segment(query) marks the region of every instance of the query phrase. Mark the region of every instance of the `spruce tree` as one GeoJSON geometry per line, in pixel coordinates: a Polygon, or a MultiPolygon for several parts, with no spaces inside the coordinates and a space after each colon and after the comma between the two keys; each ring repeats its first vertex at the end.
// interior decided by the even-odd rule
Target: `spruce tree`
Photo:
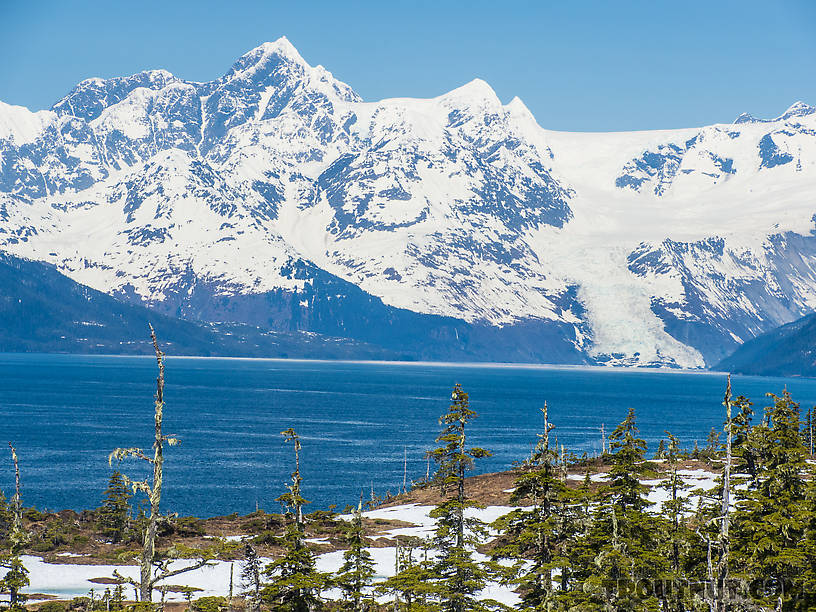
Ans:
{"type": "Polygon", "coordinates": [[[305,612],[319,608],[322,604],[321,595],[328,582],[328,576],[316,570],[316,561],[314,553],[305,541],[305,526],[302,507],[309,502],[302,497],[301,492],[302,477],[300,473],[299,454],[301,447],[299,436],[291,427],[282,433],[286,442],[293,442],[295,457],[295,470],[291,475],[292,483],[288,487],[288,492],[277,498],[286,508],[285,519],[287,524],[283,540],[284,554],[267,565],[263,573],[271,580],[263,586],[261,597],[272,609],[284,612],[305,612]]]}
{"type": "Polygon", "coordinates": [[[653,470],[645,460],[645,455],[647,448],[646,442],[638,436],[634,407],[630,408],[627,417],[613,432],[610,436],[612,456],[612,464],[609,473],[609,483],[606,493],[609,499],[613,500],[620,511],[634,510],[642,511],[650,504],[646,498],[647,488],[641,481],[644,477],[653,475],[653,470]]]}
{"type": "Polygon", "coordinates": [[[665,460],[667,456],[667,449],[665,440],[661,439],[657,450],[654,456],[654,459],[659,460],[665,460]]]}
{"type": "Polygon", "coordinates": [[[668,568],[666,557],[659,550],[660,523],[658,517],[648,512],[647,488],[640,480],[653,474],[653,469],[645,462],[646,442],[638,436],[634,409],[630,408],[627,418],[610,435],[611,447],[609,481],[603,488],[589,531],[578,544],[579,548],[592,553],[592,559],[578,568],[573,568],[582,584],[568,595],[570,603],[580,609],[658,609],[660,593],[642,586],[650,584],[659,585],[668,568]]]}
{"type": "Polygon", "coordinates": [[[565,508],[566,513],[562,521],[565,539],[558,551],[559,555],[554,561],[554,565],[561,568],[560,589],[554,593],[557,603],[552,609],[570,609],[584,601],[585,581],[590,575],[582,569],[593,567],[597,552],[591,533],[594,524],[592,510],[597,501],[591,487],[592,482],[588,470],[578,490],[571,492],[574,501],[565,508]],[[575,595],[580,590],[581,594],[575,595]]]}
{"type": "Polygon", "coordinates": [[[726,414],[723,430],[725,434],[722,475],[716,479],[716,486],[711,490],[702,492],[699,498],[697,511],[690,521],[691,526],[697,537],[691,539],[687,565],[689,576],[702,585],[698,596],[705,606],[713,610],[723,611],[737,609],[745,603],[731,576],[733,564],[732,546],[733,534],[733,496],[735,485],[745,481],[739,475],[755,472],[757,452],[755,447],[756,429],[750,426],[752,416],[751,403],[743,395],[733,399],[731,391],[731,379],[729,374],[723,404],[726,414]]]}
{"type": "Polygon", "coordinates": [[[374,574],[374,563],[371,554],[366,548],[365,532],[362,517],[362,500],[353,513],[352,518],[347,527],[345,536],[348,548],[344,554],[344,562],[340,568],[334,582],[344,593],[346,607],[352,610],[361,611],[368,610],[373,600],[365,593],[365,589],[369,586],[374,574]]]}
{"type": "Polygon", "coordinates": [[[395,549],[395,574],[376,586],[376,592],[383,594],[391,594],[394,598],[394,609],[409,612],[431,612],[439,609],[436,603],[432,601],[436,592],[434,581],[433,565],[429,558],[430,541],[414,537],[398,537],[395,549]]]}
{"type": "Polygon", "coordinates": [[[132,495],[120,472],[116,469],[111,475],[102,505],[98,512],[99,524],[102,534],[115,544],[120,542],[124,539],[130,523],[130,500],[132,495]]]}
{"type": "Polygon", "coordinates": [[[806,544],[814,518],[812,503],[808,499],[808,484],[806,480],[806,453],[800,434],[799,407],[785,389],[781,397],[769,394],[773,401],[760,427],[757,474],[752,487],[738,491],[737,510],[734,517],[734,546],[735,566],[740,567],[743,578],[754,581],[752,595],[758,604],[782,610],[802,610],[816,604],[816,594],[804,590],[802,578],[813,569],[806,544]]]}
{"type": "Polygon", "coordinates": [[[707,437],[705,448],[699,452],[699,457],[708,462],[711,462],[717,458],[719,452],[722,448],[722,444],[720,442],[720,433],[713,427],[712,427],[707,437]]]}
{"type": "Polygon", "coordinates": [[[2,489],[0,489],[0,543],[4,542],[8,537],[11,531],[13,522],[12,512],[7,501],[2,489]]]}
{"type": "Polygon", "coordinates": [[[8,558],[4,559],[0,558],[0,566],[8,570],[4,577],[0,581],[0,593],[9,594],[9,605],[8,610],[12,612],[23,612],[27,609],[24,604],[27,598],[21,591],[30,584],[28,576],[28,571],[23,564],[19,554],[13,552],[8,558]]]}
{"type": "Polygon", "coordinates": [[[452,490],[454,494],[451,498],[445,499],[431,511],[430,516],[436,520],[434,544],[438,556],[434,565],[436,594],[442,611],[463,612],[467,610],[483,610],[496,607],[495,602],[477,600],[475,595],[487,585],[488,573],[473,557],[471,549],[485,540],[487,529],[482,521],[465,516],[465,509],[479,507],[478,503],[468,500],[465,494],[465,472],[472,468],[475,459],[491,456],[488,450],[476,447],[467,447],[466,426],[477,414],[470,409],[468,395],[457,382],[453,390],[449,410],[439,419],[442,430],[436,440],[443,445],[429,453],[439,466],[435,478],[445,495],[452,490]]]}
{"type": "Polygon", "coordinates": [[[811,461],[806,467],[807,488],[805,506],[807,514],[805,518],[807,522],[806,536],[801,545],[805,558],[805,568],[801,577],[801,590],[806,595],[804,603],[811,606],[811,610],[816,609],[816,466],[811,461]]]}
{"type": "Polygon", "coordinates": [[[662,515],[666,518],[661,548],[669,560],[669,567],[665,575],[668,588],[664,594],[665,602],[664,609],[673,612],[685,612],[688,604],[683,588],[685,577],[684,567],[691,534],[685,520],[685,515],[688,510],[689,502],[684,493],[690,489],[679,474],[679,464],[682,453],[678,439],[667,430],[668,443],[665,454],[667,477],[659,484],[660,488],[666,491],[668,498],[662,505],[662,515]]]}
{"type": "Polygon", "coordinates": [[[733,434],[732,451],[734,455],[734,464],[733,469],[734,473],[746,475],[752,479],[756,477],[756,450],[753,444],[752,425],[753,409],[751,400],[741,395],[732,400],[734,413],[732,425],[733,434]]]}
{"type": "Polygon", "coordinates": [[[509,559],[515,561],[512,582],[520,586],[523,609],[546,609],[552,605],[556,597],[553,591],[553,570],[560,567],[562,587],[566,586],[568,569],[565,546],[571,533],[570,510],[570,494],[558,468],[558,455],[550,443],[550,434],[554,427],[549,421],[546,402],[542,411],[544,419],[543,433],[539,434],[537,443],[528,462],[522,466],[520,475],[516,479],[510,502],[514,505],[533,503],[531,508],[517,508],[496,521],[494,526],[500,533],[499,544],[492,553],[493,559],[509,559]]]}
{"type": "Polygon", "coordinates": [[[263,571],[259,557],[254,547],[250,543],[246,543],[244,550],[244,561],[241,568],[241,580],[246,594],[247,608],[250,612],[260,612],[261,608],[261,575],[263,571]]]}

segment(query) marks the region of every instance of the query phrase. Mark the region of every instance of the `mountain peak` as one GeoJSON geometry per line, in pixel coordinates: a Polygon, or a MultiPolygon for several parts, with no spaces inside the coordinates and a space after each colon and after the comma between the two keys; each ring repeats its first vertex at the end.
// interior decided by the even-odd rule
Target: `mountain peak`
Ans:
{"type": "Polygon", "coordinates": [[[514,96],[512,100],[505,107],[514,115],[521,117],[533,117],[533,116],[530,110],[518,96],[514,96]]]}
{"type": "Polygon", "coordinates": [[[59,115],[70,115],[90,121],[97,118],[105,108],[119,102],[127,97],[134,89],[145,88],[156,90],[161,89],[179,80],[167,70],[147,70],[128,76],[105,79],[96,77],[86,79],[77,84],[67,95],[53,105],[51,109],[59,115]]]}
{"type": "Polygon", "coordinates": [[[294,46],[285,35],[272,42],[265,42],[255,49],[260,49],[267,54],[275,54],[287,57],[299,62],[305,63],[302,57],[294,46]]]}
{"type": "Polygon", "coordinates": [[[456,102],[454,103],[469,105],[481,102],[486,102],[491,105],[495,105],[500,106],[501,104],[495,92],[487,82],[479,78],[475,78],[469,82],[441,96],[442,100],[456,102]]]}
{"type": "Polygon", "coordinates": [[[34,142],[46,123],[53,118],[53,113],[49,111],[32,112],[23,106],[10,105],[0,101],[0,141],[9,139],[13,139],[16,145],[34,142]]]}
{"type": "Polygon", "coordinates": [[[816,107],[809,105],[802,101],[797,101],[786,110],[778,119],[784,120],[793,117],[802,117],[816,113],[816,107]]]}
{"type": "Polygon", "coordinates": [[[745,112],[739,115],[734,121],[733,124],[754,123],[760,121],[749,113],[745,112]]]}
{"type": "Polygon", "coordinates": [[[267,65],[271,60],[273,64],[285,63],[297,65],[303,68],[308,68],[309,66],[296,49],[286,37],[282,37],[272,42],[265,42],[244,54],[235,62],[229,75],[241,75],[248,71],[267,65]]]}

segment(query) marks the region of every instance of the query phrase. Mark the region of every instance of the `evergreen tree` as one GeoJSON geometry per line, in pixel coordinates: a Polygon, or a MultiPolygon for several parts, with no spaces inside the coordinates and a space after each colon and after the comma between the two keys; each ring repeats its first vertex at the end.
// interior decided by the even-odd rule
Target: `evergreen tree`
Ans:
{"type": "Polygon", "coordinates": [[[344,554],[344,564],[340,567],[334,583],[342,589],[346,599],[346,606],[355,611],[363,611],[368,609],[372,602],[371,598],[366,596],[364,590],[370,585],[374,572],[374,563],[370,552],[366,549],[365,532],[362,517],[362,499],[346,529],[346,540],[349,547],[344,554]]]}
{"type": "Polygon", "coordinates": [[[637,436],[638,432],[634,408],[630,408],[627,417],[613,432],[610,436],[612,455],[612,463],[609,475],[609,485],[606,491],[608,498],[615,502],[618,509],[623,512],[628,510],[643,511],[649,504],[646,496],[647,490],[645,485],[641,483],[642,478],[653,475],[653,469],[645,460],[645,455],[647,448],[646,442],[637,436]]]}
{"type": "Polygon", "coordinates": [[[124,609],[125,594],[124,593],[124,585],[120,580],[114,587],[110,602],[112,610],[120,610],[124,609]]]}
{"type": "Polygon", "coordinates": [[[501,534],[498,545],[492,553],[493,559],[508,559],[516,561],[512,575],[512,582],[520,586],[522,593],[522,602],[524,609],[547,609],[556,599],[553,589],[553,570],[560,567],[562,588],[566,588],[569,567],[565,547],[575,526],[570,520],[570,509],[571,496],[558,468],[558,455],[550,444],[550,433],[555,427],[548,421],[548,410],[545,402],[543,410],[544,426],[529,460],[522,468],[510,500],[511,504],[533,503],[530,509],[518,508],[498,519],[494,525],[501,534]]]}
{"type": "Polygon", "coordinates": [[[591,561],[573,570],[579,572],[576,578],[583,583],[569,594],[568,601],[579,609],[595,609],[608,610],[631,609],[645,610],[658,609],[661,593],[656,591],[668,568],[666,557],[660,552],[659,537],[661,526],[658,518],[647,511],[648,506],[647,491],[641,480],[654,472],[644,459],[647,445],[638,435],[634,410],[630,408],[627,418],[610,434],[612,464],[607,485],[602,488],[600,499],[590,528],[578,546],[593,556],[591,561]],[[642,588],[653,583],[657,589],[642,588]]]}
{"type": "Polygon", "coordinates": [[[282,557],[269,563],[263,573],[271,581],[264,585],[261,594],[262,600],[273,609],[283,612],[304,612],[321,608],[322,602],[320,594],[327,585],[328,576],[317,571],[314,552],[304,543],[304,535],[297,522],[290,517],[283,540],[284,553],[282,557]]]}
{"type": "Polygon", "coordinates": [[[811,605],[816,606],[816,593],[804,591],[802,578],[813,570],[807,545],[808,534],[814,520],[813,503],[809,503],[806,476],[806,453],[800,434],[799,407],[786,390],[781,397],[769,394],[774,404],[767,409],[764,421],[760,428],[757,474],[753,487],[738,492],[737,510],[734,517],[734,556],[744,578],[754,581],[753,595],[759,604],[782,610],[806,610],[811,605]]]}
{"type": "Polygon", "coordinates": [[[591,533],[594,524],[592,512],[593,506],[596,502],[596,497],[591,488],[591,478],[588,470],[580,487],[570,494],[574,497],[573,503],[565,508],[567,514],[562,522],[565,532],[565,540],[559,550],[559,554],[554,561],[554,565],[561,568],[560,588],[555,594],[557,604],[552,609],[571,609],[585,600],[584,591],[586,590],[589,573],[581,570],[594,566],[597,551],[591,533]]]}
{"type": "Polygon", "coordinates": [[[0,489],[0,542],[6,541],[11,531],[13,522],[12,512],[4,495],[2,489],[0,489]]]}
{"type": "Polygon", "coordinates": [[[457,383],[453,389],[449,411],[440,418],[442,430],[436,440],[443,445],[429,453],[439,466],[434,479],[440,483],[443,494],[452,489],[455,496],[444,500],[431,511],[430,516],[437,520],[434,543],[438,556],[433,569],[437,579],[435,585],[441,611],[462,612],[469,610],[483,610],[496,607],[495,602],[477,600],[475,596],[487,583],[488,573],[472,556],[471,548],[484,541],[487,527],[478,519],[465,517],[466,508],[480,506],[465,497],[465,472],[472,468],[475,459],[491,456],[489,451],[476,447],[467,448],[466,426],[477,414],[469,408],[469,397],[457,383]]]}
{"type": "Polygon", "coordinates": [[[395,574],[387,579],[376,587],[377,592],[383,594],[393,594],[395,609],[410,612],[431,612],[440,609],[432,600],[435,593],[433,567],[428,555],[431,544],[428,540],[423,540],[413,537],[399,537],[397,541],[395,552],[395,574]]]}
{"type": "Polygon", "coordinates": [[[807,488],[805,506],[807,514],[805,518],[808,524],[805,538],[801,544],[805,558],[805,569],[801,576],[801,591],[806,594],[805,603],[811,606],[811,610],[816,609],[816,572],[816,467],[811,463],[806,466],[807,488]]]}
{"type": "Polygon", "coordinates": [[[699,456],[704,460],[710,462],[716,459],[719,453],[722,449],[722,445],[720,442],[720,433],[713,427],[712,427],[707,437],[705,449],[699,452],[699,456]]]}
{"type": "Polygon", "coordinates": [[[661,439],[657,450],[654,456],[654,459],[659,460],[665,460],[667,456],[667,449],[665,440],[661,439]]]}
{"type": "Polygon", "coordinates": [[[805,419],[804,419],[802,431],[803,443],[809,455],[813,457],[815,449],[814,446],[814,429],[816,429],[816,423],[813,422],[816,420],[816,407],[812,407],[808,409],[805,419]]]}
{"type": "Polygon", "coordinates": [[[112,474],[103,500],[103,504],[99,510],[99,524],[103,535],[113,543],[119,543],[124,539],[130,523],[130,500],[132,495],[120,472],[116,469],[112,474]]]}
{"type": "Polygon", "coordinates": [[[241,580],[246,593],[247,607],[250,612],[260,612],[261,606],[261,580],[262,568],[260,560],[256,550],[250,543],[247,543],[244,549],[244,562],[241,568],[241,580]]]}
{"type": "Polygon", "coordinates": [[[305,612],[319,608],[322,604],[321,593],[327,585],[328,576],[316,570],[316,562],[314,552],[305,544],[305,526],[302,510],[303,504],[310,503],[301,496],[301,487],[302,479],[299,467],[299,452],[301,448],[299,437],[294,429],[290,428],[281,433],[286,442],[293,442],[295,455],[295,471],[291,474],[292,484],[288,486],[288,492],[277,498],[287,509],[285,516],[287,524],[283,540],[284,552],[283,556],[269,563],[263,572],[270,580],[262,590],[262,599],[274,609],[283,612],[305,612]]]}
{"type": "Polygon", "coordinates": [[[661,546],[669,560],[669,566],[666,576],[668,588],[664,594],[665,600],[665,610],[673,612],[685,612],[688,608],[688,602],[682,587],[685,581],[685,562],[691,534],[684,518],[688,510],[689,502],[685,494],[691,487],[685,483],[679,474],[679,464],[682,453],[678,439],[667,430],[668,443],[665,456],[667,472],[667,478],[660,483],[660,488],[666,491],[668,498],[662,505],[662,513],[666,520],[661,546]]]}
{"type": "Polygon", "coordinates": [[[734,458],[734,472],[748,475],[753,480],[756,476],[756,450],[753,443],[752,428],[752,419],[753,415],[752,404],[749,399],[743,396],[738,396],[732,401],[735,412],[732,425],[734,438],[732,442],[734,458]]]}
{"type": "Polygon", "coordinates": [[[28,571],[24,566],[20,558],[19,554],[13,553],[6,559],[0,558],[0,567],[4,567],[8,570],[3,579],[0,579],[0,593],[9,594],[9,606],[8,610],[12,612],[23,612],[27,609],[24,604],[27,598],[21,591],[30,584],[28,576],[28,571]]]}

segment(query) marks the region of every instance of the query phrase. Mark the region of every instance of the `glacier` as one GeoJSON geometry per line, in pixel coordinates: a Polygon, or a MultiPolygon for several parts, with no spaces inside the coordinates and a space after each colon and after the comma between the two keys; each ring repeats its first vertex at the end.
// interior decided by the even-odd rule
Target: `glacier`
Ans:
{"type": "Polygon", "coordinates": [[[50,264],[78,283],[173,316],[202,321],[248,323],[280,330],[306,330],[408,349],[419,357],[698,368],[716,363],[745,340],[813,311],[816,301],[816,108],[799,101],[774,120],[741,114],[734,123],[675,130],[616,133],[567,133],[543,129],[518,97],[504,105],[487,83],[478,79],[433,99],[398,98],[367,102],[321,66],[310,66],[284,37],[247,52],[221,78],[205,83],[186,81],[160,69],[127,77],[84,80],[49,110],[35,112],[0,102],[0,252],[50,264]]]}

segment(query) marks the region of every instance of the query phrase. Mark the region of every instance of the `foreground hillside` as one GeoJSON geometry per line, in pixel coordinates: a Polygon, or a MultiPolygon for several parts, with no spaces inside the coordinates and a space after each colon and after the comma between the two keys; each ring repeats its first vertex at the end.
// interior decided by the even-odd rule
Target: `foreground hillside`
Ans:
{"type": "MultiPolygon", "coordinates": [[[[122,561],[139,553],[137,541],[109,543],[100,531],[101,511],[47,513],[31,509],[25,512],[24,526],[33,536],[25,556],[31,583],[27,590],[34,601],[71,601],[74,596],[87,596],[92,588],[100,597],[117,582],[111,576],[114,570],[135,578],[137,566],[122,561]]],[[[165,597],[173,603],[185,600],[184,585],[192,590],[193,597],[227,597],[229,590],[230,564],[242,565],[246,544],[251,544],[266,562],[284,553],[279,537],[285,526],[285,516],[260,511],[246,516],[233,515],[201,519],[192,517],[170,518],[161,524],[161,546],[200,549],[222,538],[233,546],[232,551],[209,567],[179,577],[165,597]]],[[[393,576],[396,547],[417,538],[432,537],[436,522],[428,513],[444,499],[436,487],[419,486],[406,493],[367,504],[368,509],[362,513],[366,544],[374,557],[379,577],[393,576]]],[[[308,515],[306,540],[317,555],[317,566],[322,571],[337,571],[342,563],[342,554],[349,547],[344,533],[351,515],[319,511],[308,515]]],[[[514,470],[466,478],[468,498],[483,504],[484,510],[474,510],[473,515],[490,522],[513,511],[511,496],[519,471],[514,470]]],[[[705,461],[687,460],[682,465],[684,477],[702,493],[714,488],[717,468],[705,461]]],[[[576,494],[586,473],[592,474],[591,490],[598,491],[607,479],[610,466],[597,459],[591,466],[569,468],[566,483],[576,494]]],[[[669,474],[661,469],[647,483],[649,498],[658,510],[665,496],[655,483],[669,474]]],[[[512,605],[518,605],[519,599],[513,589],[495,584],[489,593],[512,605]]],[[[247,603],[242,598],[234,603],[242,609],[247,603]]],[[[235,593],[243,593],[243,588],[236,588],[235,593]]],[[[654,466],[660,469],[660,460],[654,466]]]]}
{"type": "Polygon", "coordinates": [[[422,358],[440,358],[445,352],[480,360],[699,367],[716,363],[741,343],[816,308],[816,237],[812,234],[816,183],[816,108],[799,102],[771,121],[742,115],[733,123],[678,130],[605,134],[561,133],[542,129],[518,97],[503,105],[488,84],[477,79],[437,98],[365,101],[323,67],[309,65],[285,38],[248,51],[220,78],[204,83],[190,82],[159,69],[127,77],[84,80],[48,110],[36,112],[0,103],[0,251],[51,263],[75,281],[111,295],[192,321],[241,323],[281,331],[308,331],[380,345],[395,351],[421,346],[422,358]]]}

